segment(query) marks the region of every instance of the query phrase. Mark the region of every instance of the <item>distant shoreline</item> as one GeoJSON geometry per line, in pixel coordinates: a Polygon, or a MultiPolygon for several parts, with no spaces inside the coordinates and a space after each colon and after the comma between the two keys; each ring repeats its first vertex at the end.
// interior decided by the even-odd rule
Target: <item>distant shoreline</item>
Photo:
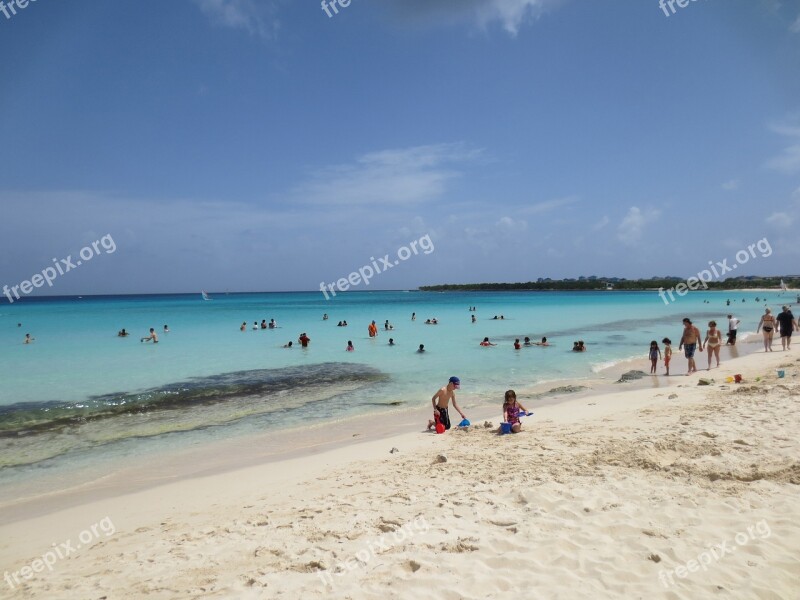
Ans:
{"type": "MultiPolygon", "coordinates": [[[[694,278],[685,279],[674,277],[639,279],[624,279],[609,277],[593,277],[589,278],[555,280],[541,279],[535,281],[512,283],[480,283],[458,284],[441,284],[418,287],[419,291],[428,292],[483,292],[498,291],[502,292],[517,291],[523,292],[544,291],[567,291],[571,292],[588,291],[592,292],[605,291],[656,291],[674,289],[681,284],[686,289],[687,282],[694,278]]],[[[800,293],[800,276],[784,276],[770,277],[740,277],[697,284],[697,278],[691,291],[765,292],[783,292],[800,293]]]]}

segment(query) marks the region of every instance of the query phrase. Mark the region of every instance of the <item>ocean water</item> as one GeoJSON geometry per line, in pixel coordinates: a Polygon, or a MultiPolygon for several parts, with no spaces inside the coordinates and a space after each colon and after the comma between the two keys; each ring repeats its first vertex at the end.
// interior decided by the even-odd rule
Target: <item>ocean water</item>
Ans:
{"type": "Polygon", "coordinates": [[[0,481],[9,481],[38,472],[107,462],[260,431],[291,427],[429,403],[432,393],[453,374],[462,378],[461,403],[501,402],[504,389],[528,387],[541,382],[592,378],[601,368],[638,356],[645,360],[650,340],[671,336],[677,350],[683,316],[689,316],[704,332],[707,321],[714,318],[725,332],[729,310],[743,321],[741,332],[753,331],[763,310],[765,295],[773,309],[795,298],[775,292],[695,292],[667,306],[655,292],[560,292],[468,293],[383,292],[342,293],[327,301],[321,293],[213,294],[208,302],[197,295],[43,298],[0,304],[0,481]],[[546,335],[552,346],[513,349],[513,340],[527,336],[536,341],[546,335]],[[160,334],[158,345],[139,342],[151,326],[160,334]],[[251,330],[254,322],[276,320],[279,328],[251,330]],[[579,354],[570,352],[574,340],[583,339],[590,351],[579,354]],[[312,340],[307,350],[300,348],[296,338],[305,331],[312,340]],[[367,328],[372,319],[378,323],[379,336],[370,340],[367,328]],[[478,346],[485,336],[498,345],[490,349],[478,346]],[[35,343],[23,345],[24,333],[32,333],[35,343]],[[121,327],[130,331],[130,338],[116,337],[121,327]],[[348,341],[354,342],[355,352],[344,352],[348,341]],[[425,319],[436,317],[439,325],[425,325],[425,319]],[[395,329],[384,331],[387,318],[395,329]],[[292,340],[295,348],[281,347],[292,340]],[[425,354],[415,352],[424,343],[425,354]],[[350,326],[336,327],[344,319],[350,326]]]}

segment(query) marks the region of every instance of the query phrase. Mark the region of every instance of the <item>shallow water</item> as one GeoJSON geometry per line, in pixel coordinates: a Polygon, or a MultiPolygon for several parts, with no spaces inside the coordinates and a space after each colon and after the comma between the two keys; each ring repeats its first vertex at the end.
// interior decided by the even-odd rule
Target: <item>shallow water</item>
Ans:
{"type": "MultiPolygon", "coordinates": [[[[16,479],[34,473],[148,455],[259,431],[284,428],[386,410],[390,407],[424,405],[451,374],[462,378],[461,398],[500,398],[505,389],[550,381],[585,379],[604,368],[634,357],[646,358],[650,340],[671,336],[677,349],[682,317],[690,316],[703,331],[708,320],[716,319],[724,332],[727,328],[726,314],[732,310],[743,322],[742,331],[754,330],[764,306],[753,299],[765,293],[696,292],[666,307],[656,292],[423,293],[419,292],[364,292],[340,294],[328,301],[318,293],[211,295],[212,301],[203,301],[200,295],[27,299],[0,308],[0,480],[16,479]],[[513,340],[527,336],[536,341],[546,335],[552,346],[513,349],[513,340]],[[158,345],[138,341],[151,326],[161,335],[158,345]],[[277,320],[279,328],[251,330],[254,322],[277,320]],[[312,341],[307,350],[296,346],[299,333],[307,332],[312,341]],[[590,351],[571,353],[572,341],[583,339],[590,351]],[[370,340],[366,328],[372,319],[378,323],[379,336],[370,340]],[[478,342],[487,336],[499,346],[481,349],[478,342]],[[28,331],[37,339],[32,345],[20,343],[28,331]],[[120,339],[115,333],[124,326],[132,336],[120,339]],[[437,317],[439,325],[425,325],[426,318],[437,317]],[[351,339],[357,351],[343,351],[351,339]],[[419,344],[425,344],[425,354],[415,352],[419,344]],[[387,318],[395,329],[383,330],[387,318]],[[730,308],[724,301],[737,298],[730,308]],[[295,348],[281,347],[292,340],[295,348]],[[336,327],[344,319],[350,326],[336,327]],[[171,332],[160,333],[167,323],[171,332]]],[[[779,298],[777,293],[765,294],[778,305],[794,298],[779,298]]]]}

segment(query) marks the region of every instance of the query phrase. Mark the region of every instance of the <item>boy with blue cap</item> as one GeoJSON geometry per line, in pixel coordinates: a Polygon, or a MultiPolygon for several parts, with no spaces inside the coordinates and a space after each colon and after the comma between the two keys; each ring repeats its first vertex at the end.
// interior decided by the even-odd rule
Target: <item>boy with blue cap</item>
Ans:
{"type": "Polygon", "coordinates": [[[460,379],[454,375],[449,380],[447,385],[439,389],[432,397],[432,403],[434,411],[435,419],[429,420],[428,429],[434,428],[437,420],[444,426],[445,430],[449,430],[451,426],[448,412],[449,404],[452,401],[453,406],[463,419],[467,418],[458,406],[456,401],[455,390],[460,388],[460,379]]]}

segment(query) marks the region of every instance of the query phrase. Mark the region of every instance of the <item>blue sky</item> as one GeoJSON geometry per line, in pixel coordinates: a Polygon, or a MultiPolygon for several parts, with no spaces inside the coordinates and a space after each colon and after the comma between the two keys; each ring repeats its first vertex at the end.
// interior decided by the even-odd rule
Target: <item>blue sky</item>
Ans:
{"type": "Polygon", "coordinates": [[[16,284],[104,235],[112,235],[118,249],[62,276],[42,294],[311,290],[339,278],[421,236],[430,235],[436,251],[410,259],[374,279],[370,289],[414,288],[423,284],[531,280],[539,277],[691,275],[766,237],[774,252],[742,266],[737,274],[800,274],[800,23],[800,1],[698,0],[667,17],[655,0],[356,0],[329,18],[317,0],[137,0],[69,2],[37,0],[7,19],[0,12],[0,208],[0,284],[16,284]]]}

